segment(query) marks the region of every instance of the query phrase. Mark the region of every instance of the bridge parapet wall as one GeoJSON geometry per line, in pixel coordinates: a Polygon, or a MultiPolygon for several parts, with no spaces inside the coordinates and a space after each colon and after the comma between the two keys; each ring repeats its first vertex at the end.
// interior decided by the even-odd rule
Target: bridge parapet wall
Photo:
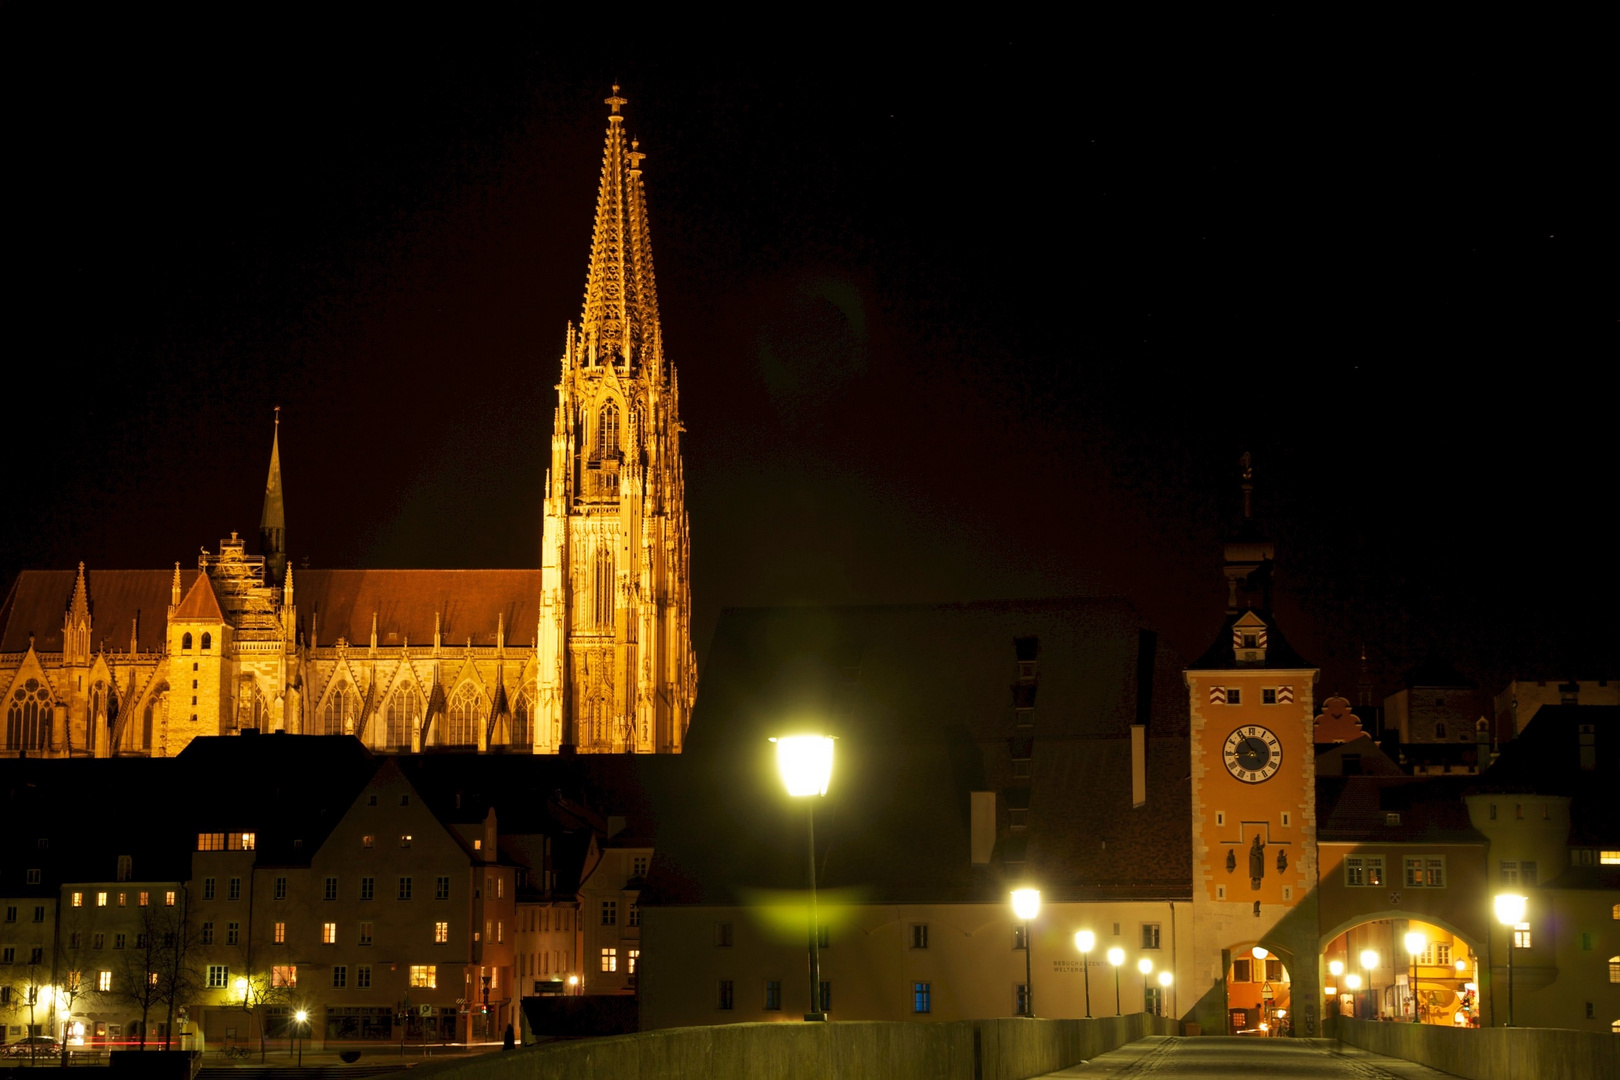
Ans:
{"type": "Polygon", "coordinates": [[[1620,1035],[1547,1028],[1511,1028],[1457,1029],[1425,1024],[1377,1022],[1340,1018],[1331,1032],[1343,1042],[1382,1055],[1416,1062],[1471,1080],[1518,1080],[1529,1077],[1620,1077],[1620,1035]]]}
{"type": "Polygon", "coordinates": [[[1180,1026],[1174,1019],[1136,1014],[1089,1020],[1000,1019],[931,1023],[841,1021],[828,1023],[755,1023],[666,1029],[605,1038],[552,1043],[469,1059],[422,1064],[411,1071],[414,1080],[595,1080],[607,1075],[619,1080],[855,1080],[874,1076],[886,1080],[1019,1080],[1064,1068],[1150,1034],[1174,1034],[1180,1026]]]}

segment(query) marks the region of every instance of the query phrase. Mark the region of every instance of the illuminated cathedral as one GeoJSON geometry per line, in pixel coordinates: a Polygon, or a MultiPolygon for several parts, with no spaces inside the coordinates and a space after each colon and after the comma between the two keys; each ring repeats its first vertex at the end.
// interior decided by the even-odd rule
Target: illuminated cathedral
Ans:
{"type": "Polygon", "coordinates": [[[195,569],[23,571],[0,608],[0,677],[6,720],[0,754],[58,757],[175,756],[197,736],[255,733],[354,735],[375,752],[465,751],[535,753],[673,753],[681,751],[696,690],[696,666],[690,638],[689,535],[681,460],[677,377],[662,348],[639,145],[624,132],[623,98],[613,88],[582,315],[565,336],[547,477],[539,570],[308,570],[289,565],[277,418],[256,555],[236,532],[199,556],[195,569]]]}

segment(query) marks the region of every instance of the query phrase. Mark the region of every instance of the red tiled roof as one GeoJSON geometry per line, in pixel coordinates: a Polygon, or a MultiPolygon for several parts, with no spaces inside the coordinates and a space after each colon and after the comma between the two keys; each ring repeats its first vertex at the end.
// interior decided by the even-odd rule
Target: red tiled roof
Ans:
{"type": "Polygon", "coordinates": [[[293,570],[294,596],[305,638],[315,631],[317,644],[328,645],[342,637],[353,643],[369,642],[375,612],[380,645],[432,644],[436,615],[440,616],[443,643],[459,645],[471,638],[474,645],[495,645],[498,620],[504,619],[508,643],[526,646],[534,642],[539,616],[541,580],[540,570],[293,570]]]}
{"type": "MultiPolygon", "coordinates": [[[[93,624],[92,647],[124,651],[129,647],[132,620],[139,619],[139,647],[143,652],[162,649],[174,570],[86,570],[86,579],[93,624]]],[[[35,648],[41,652],[61,652],[63,620],[74,589],[75,570],[22,571],[0,609],[0,652],[23,652],[28,648],[29,634],[35,635],[35,648]]],[[[182,589],[189,587],[199,575],[197,570],[181,571],[182,589]]]]}
{"type": "Polygon", "coordinates": [[[198,574],[197,579],[185,593],[181,602],[176,609],[174,617],[176,621],[187,620],[197,620],[219,622],[224,621],[224,617],[211,584],[205,574],[198,574]]]}

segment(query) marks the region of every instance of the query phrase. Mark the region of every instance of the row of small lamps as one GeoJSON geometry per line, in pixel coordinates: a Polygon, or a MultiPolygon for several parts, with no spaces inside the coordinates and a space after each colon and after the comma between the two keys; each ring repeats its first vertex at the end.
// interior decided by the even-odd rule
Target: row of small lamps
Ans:
{"type": "MultiPolygon", "coordinates": [[[[1034,1017],[1031,963],[1032,941],[1029,931],[1029,922],[1038,916],[1040,908],[1040,891],[1032,888],[1022,888],[1011,892],[1014,913],[1023,923],[1023,937],[1026,959],[1026,977],[1023,1016],[1034,1017]]],[[[1079,930],[1074,936],[1075,947],[1083,956],[1082,968],[1085,984],[1086,1018],[1092,1018],[1089,985],[1089,956],[1096,946],[1096,934],[1090,930],[1079,930]]],[[[1114,969],[1116,988],[1116,1016],[1121,1014],[1120,991],[1120,969],[1125,961],[1125,949],[1114,945],[1105,954],[1109,963],[1114,969]]],[[[1136,965],[1143,978],[1144,994],[1154,966],[1151,958],[1142,957],[1136,965]]],[[[1157,981],[1161,988],[1168,989],[1174,980],[1170,970],[1159,971],[1157,981]]]]}

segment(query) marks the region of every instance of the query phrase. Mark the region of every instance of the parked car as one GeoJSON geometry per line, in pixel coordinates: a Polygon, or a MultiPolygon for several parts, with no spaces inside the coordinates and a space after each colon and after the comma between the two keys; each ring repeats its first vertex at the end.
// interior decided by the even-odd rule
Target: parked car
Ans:
{"type": "Polygon", "coordinates": [[[40,1035],[27,1037],[6,1045],[4,1051],[7,1057],[23,1057],[36,1056],[43,1057],[61,1054],[61,1044],[51,1036],[40,1035]]]}

